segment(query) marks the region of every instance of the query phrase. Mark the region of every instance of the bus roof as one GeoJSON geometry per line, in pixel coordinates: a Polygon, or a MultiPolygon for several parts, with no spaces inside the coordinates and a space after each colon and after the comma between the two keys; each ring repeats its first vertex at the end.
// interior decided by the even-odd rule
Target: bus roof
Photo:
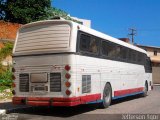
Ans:
{"type": "Polygon", "coordinates": [[[67,23],[66,22],[77,28],[78,27],[79,29],[77,30],[80,30],[84,32],[88,33],[103,39],[106,40],[110,41],[111,42],[116,43],[123,46],[127,47],[140,52],[147,54],[148,53],[144,50],[138,47],[133,45],[120,40],[116,38],[110,36],[101,32],[97,31],[93,29],[77,23],[67,20],[42,20],[44,21],[39,21],[30,23],[22,26],[20,29],[21,29],[33,26],[36,24],[37,26],[37,24],[41,24],[53,22],[60,22],[65,23],[63,22],[67,23]]]}

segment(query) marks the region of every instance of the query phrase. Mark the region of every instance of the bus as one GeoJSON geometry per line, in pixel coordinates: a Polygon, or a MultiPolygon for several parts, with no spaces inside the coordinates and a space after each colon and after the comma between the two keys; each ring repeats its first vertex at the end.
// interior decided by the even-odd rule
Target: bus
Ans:
{"type": "Polygon", "coordinates": [[[17,35],[13,51],[13,70],[12,68],[13,76],[12,75],[14,88],[12,92],[14,96],[12,100],[13,104],[18,104],[34,106],[76,106],[81,104],[98,103],[101,107],[105,108],[110,105],[112,100],[125,97],[139,94],[146,97],[148,91],[151,90],[152,84],[152,71],[150,59],[145,50],[144,50],[133,45],[97,31],[74,22],[65,20],[44,20],[23,25],[17,33],[17,35]]]}

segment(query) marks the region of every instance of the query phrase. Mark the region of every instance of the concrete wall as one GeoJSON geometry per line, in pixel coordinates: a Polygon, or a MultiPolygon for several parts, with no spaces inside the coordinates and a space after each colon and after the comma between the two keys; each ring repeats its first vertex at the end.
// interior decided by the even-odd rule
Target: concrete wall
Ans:
{"type": "Polygon", "coordinates": [[[152,72],[153,84],[160,84],[160,67],[152,67],[152,71],[154,72],[152,72]]]}

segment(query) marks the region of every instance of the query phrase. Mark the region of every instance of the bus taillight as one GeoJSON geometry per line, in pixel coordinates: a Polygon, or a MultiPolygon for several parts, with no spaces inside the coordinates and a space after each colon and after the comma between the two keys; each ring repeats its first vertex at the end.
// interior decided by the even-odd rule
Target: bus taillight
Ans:
{"type": "Polygon", "coordinates": [[[71,68],[71,66],[67,65],[65,67],[66,72],[67,70],[68,72],[71,68]]]}
{"type": "Polygon", "coordinates": [[[68,97],[71,93],[71,91],[70,90],[66,90],[66,95],[68,95],[68,97]]]}
{"type": "Polygon", "coordinates": [[[66,73],[65,77],[66,79],[70,79],[71,75],[68,73],[66,73]]]}
{"type": "Polygon", "coordinates": [[[67,81],[66,84],[65,82],[66,87],[70,87],[71,85],[71,83],[67,81]]]}

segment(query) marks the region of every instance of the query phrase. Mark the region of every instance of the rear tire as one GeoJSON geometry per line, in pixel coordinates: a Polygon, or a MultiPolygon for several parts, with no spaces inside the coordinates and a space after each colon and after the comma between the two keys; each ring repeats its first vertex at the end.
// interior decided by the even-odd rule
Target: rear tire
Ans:
{"type": "Polygon", "coordinates": [[[110,103],[111,105],[112,95],[112,89],[110,84],[108,83],[106,83],[106,84],[103,91],[103,101],[104,102],[100,103],[100,107],[102,108],[106,108],[109,107],[110,103]]]}
{"type": "Polygon", "coordinates": [[[144,89],[143,93],[144,92],[142,95],[142,97],[146,97],[147,96],[148,88],[148,84],[146,80],[145,84],[144,89]]]}

